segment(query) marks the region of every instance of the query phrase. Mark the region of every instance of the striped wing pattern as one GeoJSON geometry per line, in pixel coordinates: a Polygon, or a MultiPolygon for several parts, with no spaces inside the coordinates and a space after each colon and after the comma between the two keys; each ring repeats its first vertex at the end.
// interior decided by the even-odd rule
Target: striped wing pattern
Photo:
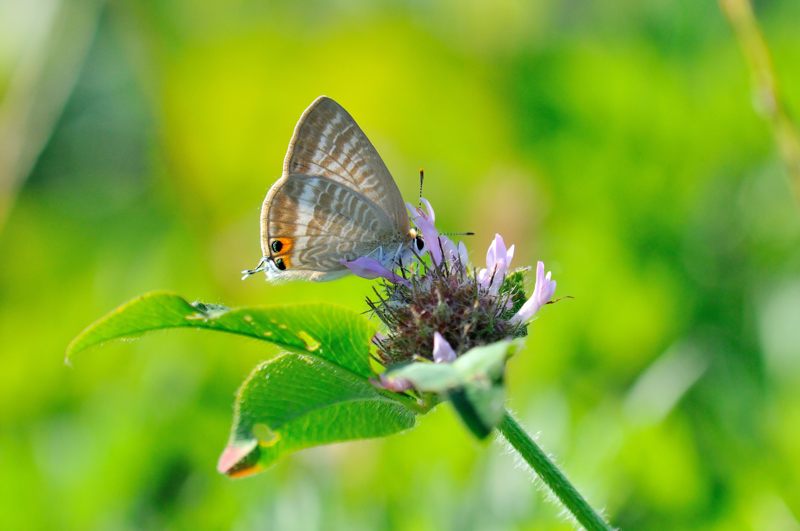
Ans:
{"type": "Polygon", "coordinates": [[[302,115],[297,125],[284,162],[283,175],[299,174],[317,175],[333,180],[358,192],[381,208],[393,221],[398,231],[407,232],[409,227],[408,215],[399,189],[375,148],[348,112],[332,99],[323,96],[316,99],[302,115]]]}
{"type": "Polygon", "coordinates": [[[285,159],[282,177],[272,186],[262,206],[261,227],[263,256],[268,258],[267,274],[271,278],[304,278],[312,280],[326,280],[343,275],[349,271],[340,262],[367,255],[382,260],[396,255],[409,237],[409,219],[398,188],[376,150],[352,118],[339,104],[327,97],[320,97],[304,112],[297,125],[285,159]]]}
{"type": "Polygon", "coordinates": [[[266,244],[264,255],[283,256],[288,270],[328,272],[347,272],[340,260],[352,260],[360,256],[369,255],[397,240],[392,221],[379,207],[366,200],[357,192],[334,181],[317,176],[291,175],[277,183],[270,192],[265,203],[269,203],[269,215],[263,219],[262,231],[269,236],[261,242],[266,244]],[[275,241],[282,242],[278,253],[271,247],[275,241]]]}

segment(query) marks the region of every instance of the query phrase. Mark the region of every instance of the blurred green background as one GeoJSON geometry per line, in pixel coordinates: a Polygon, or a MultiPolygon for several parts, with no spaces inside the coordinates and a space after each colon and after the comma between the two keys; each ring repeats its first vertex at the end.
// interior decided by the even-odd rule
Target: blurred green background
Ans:
{"type": "MultiPolygon", "coordinates": [[[[235,389],[254,365],[275,352],[254,340],[196,332],[165,333],[84,353],[68,368],[62,362],[66,343],[92,320],[139,293],[162,288],[196,299],[235,306],[333,300],[360,311],[371,284],[361,279],[280,285],[238,276],[259,259],[260,202],[279,172],[295,121],[320,93],[334,97],[351,112],[378,148],[407,198],[416,198],[418,167],[426,168],[426,190],[442,230],[475,230],[468,244],[478,264],[495,231],[517,245],[518,265],[544,260],[570,300],[546,308],[534,325],[525,350],[510,363],[510,406],[589,498],[625,529],[800,529],[800,214],[768,126],[753,110],[748,70],[730,28],[715,2],[553,1],[340,2],[4,0],[0,10],[0,529],[488,529],[568,529],[572,527],[502,444],[475,442],[447,407],[421,419],[415,430],[384,439],[300,451],[254,479],[232,481],[214,471],[217,457],[227,440],[235,389]]],[[[800,3],[774,0],[756,6],[790,108],[800,109],[800,3]]]]}

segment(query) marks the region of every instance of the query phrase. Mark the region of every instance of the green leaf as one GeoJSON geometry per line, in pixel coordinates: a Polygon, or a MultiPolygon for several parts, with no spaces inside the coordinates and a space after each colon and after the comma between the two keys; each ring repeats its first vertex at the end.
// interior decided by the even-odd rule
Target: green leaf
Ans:
{"type": "Polygon", "coordinates": [[[294,352],[309,354],[328,361],[364,378],[373,375],[369,362],[369,345],[373,331],[368,322],[357,313],[330,305],[320,304],[229,309],[223,306],[196,302],[190,303],[178,295],[166,293],[152,293],[140,297],[118,308],[88,327],[67,348],[67,362],[78,352],[110,340],[134,337],[150,331],[172,328],[194,328],[214,330],[247,336],[272,343],[294,352]]]}
{"type": "Polygon", "coordinates": [[[230,442],[220,457],[218,470],[236,478],[254,473],[269,465],[282,455],[304,448],[339,441],[384,436],[413,427],[415,420],[414,413],[402,404],[382,394],[370,383],[327,361],[304,354],[284,354],[259,365],[243,384],[237,395],[235,416],[230,442]]]}
{"type": "Polygon", "coordinates": [[[449,392],[448,397],[464,423],[477,438],[484,439],[501,423],[504,414],[505,390],[502,380],[494,381],[482,381],[472,382],[462,387],[449,392]]]}
{"type": "Polygon", "coordinates": [[[418,391],[444,393],[465,385],[471,382],[502,379],[506,359],[513,353],[513,349],[519,342],[512,340],[502,340],[494,343],[473,348],[461,355],[453,363],[415,362],[389,371],[386,376],[389,380],[409,380],[418,391]]]}
{"type": "Polygon", "coordinates": [[[408,380],[418,391],[436,393],[443,398],[448,398],[468,428],[479,438],[485,438],[503,419],[504,392],[503,379],[506,360],[513,352],[519,341],[506,340],[471,349],[450,363],[415,362],[389,372],[386,377],[391,380],[408,380]]]}
{"type": "Polygon", "coordinates": [[[390,370],[385,376],[390,380],[409,380],[417,390],[424,392],[444,393],[464,384],[464,380],[455,366],[455,363],[436,363],[429,361],[423,361],[406,364],[399,368],[390,370]]]}

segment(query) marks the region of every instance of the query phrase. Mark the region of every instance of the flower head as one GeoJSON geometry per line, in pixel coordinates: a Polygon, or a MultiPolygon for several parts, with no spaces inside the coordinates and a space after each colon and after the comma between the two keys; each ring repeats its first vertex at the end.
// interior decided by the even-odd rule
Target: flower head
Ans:
{"type": "MultiPolygon", "coordinates": [[[[363,271],[385,280],[376,300],[367,300],[370,307],[386,326],[386,332],[377,343],[379,359],[387,367],[421,358],[440,363],[449,363],[473,347],[526,335],[528,321],[553,295],[556,282],[543,272],[543,263],[537,269],[536,286],[530,300],[525,296],[524,282],[528,269],[510,270],[515,246],[508,247],[499,233],[492,241],[486,254],[486,267],[476,271],[469,266],[469,259],[464,242],[456,243],[439,233],[435,225],[435,213],[429,202],[423,199],[421,208],[409,207],[414,222],[425,242],[423,254],[410,264],[397,264],[403,268],[403,277],[384,269],[380,272],[376,266],[361,259],[354,261],[363,271]]],[[[386,386],[405,389],[407,382],[386,382],[386,386]]]]}

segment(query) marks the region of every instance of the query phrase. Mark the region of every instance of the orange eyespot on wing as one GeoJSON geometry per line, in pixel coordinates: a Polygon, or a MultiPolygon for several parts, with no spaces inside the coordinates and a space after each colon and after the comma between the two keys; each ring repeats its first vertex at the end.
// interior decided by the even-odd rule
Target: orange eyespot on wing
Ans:
{"type": "Polygon", "coordinates": [[[276,268],[283,271],[291,267],[291,262],[288,256],[280,256],[276,257],[272,260],[276,268]]]}
{"type": "Polygon", "coordinates": [[[276,256],[281,256],[287,254],[292,250],[293,246],[293,239],[286,237],[279,237],[277,238],[272,238],[269,244],[270,251],[276,256]]]}
{"type": "Polygon", "coordinates": [[[278,269],[282,271],[291,267],[291,262],[290,255],[294,245],[294,239],[287,237],[277,237],[269,240],[270,258],[278,269]]]}

